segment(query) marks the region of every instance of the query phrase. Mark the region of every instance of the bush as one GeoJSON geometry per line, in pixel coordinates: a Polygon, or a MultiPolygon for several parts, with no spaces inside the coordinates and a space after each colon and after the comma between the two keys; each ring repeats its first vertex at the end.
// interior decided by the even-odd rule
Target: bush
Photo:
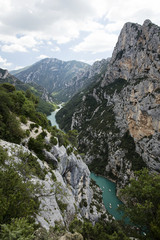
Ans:
{"type": "Polygon", "coordinates": [[[61,200],[57,199],[56,200],[58,205],[62,213],[63,212],[67,209],[67,204],[63,203],[61,200]]]}
{"type": "Polygon", "coordinates": [[[0,146],[0,164],[4,164],[5,162],[6,159],[7,161],[8,156],[7,152],[0,146]]]}
{"type": "Polygon", "coordinates": [[[67,147],[67,154],[70,155],[73,151],[73,147],[69,147],[68,149],[67,147]]]}
{"type": "Polygon", "coordinates": [[[21,114],[20,119],[23,124],[27,124],[27,119],[23,114],[22,116],[21,114]]]}
{"type": "Polygon", "coordinates": [[[30,135],[30,130],[28,128],[25,133],[25,134],[28,138],[30,135]]]}
{"type": "Polygon", "coordinates": [[[38,211],[39,207],[39,203],[36,197],[35,198],[36,187],[30,182],[24,182],[22,177],[12,168],[11,168],[4,170],[0,170],[0,207],[1,211],[0,218],[0,224],[6,224],[10,223],[12,218],[30,217],[35,215],[38,211]]]}
{"type": "Polygon", "coordinates": [[[42,139],[40,138],[35,139],[31,137],[28,142],[28,147],[29,149],[34,151],[41,160],[44,160],[43,150],[44,148],[44,144],[42,139]]]}
{"type": "Polygon", "coordinates": [[[34,225],[28,222],[27,219],[23,218],[17,219],[18,218],[12,220],[10,224],[5,224],[1,225],[1,240],[30,240],[34,239],[34,234],[33,236],[34,230],[34,225]]]}
{"type": "Polygon", "coordinates": [[[37,176],[41,179],[44,180],[45,176],[45,174],[40,165],[39,162],[38,162],[36,157],[35,157],[30,153],[24,152],[24,154],[21,150],[18,155],[18,156],[22,161],[22,163],[18,163],[17,165],[18,169],[22,174],[23,176],[30,177],[31,175],[32,174],[37,176]]]}
{"type": "Polygon", "coordinates": [[[50,142],[52,143],[50,144],[57,145],[57,143],[58,143],[56,138],[53,136],[51,136],[50,142]]]}

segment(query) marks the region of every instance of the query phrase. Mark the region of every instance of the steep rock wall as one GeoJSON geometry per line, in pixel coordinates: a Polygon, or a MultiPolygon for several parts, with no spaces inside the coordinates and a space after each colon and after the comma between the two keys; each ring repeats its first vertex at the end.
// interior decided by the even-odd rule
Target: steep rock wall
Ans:
{"type": "Polygon", "coordinates": [[[64,122],[70,122],[70,128],[79,130],[79,146],[82,152],[87,153],[85,160],[89,165],[91,170],[117,181],[118,187],[126,184],[132,175],[134,170],[138,170],[146,166],[153,171],[160,171],[160,78],[159,60],[160,40],[160,28],[147,19],[142,26],[138,24],[130,23],[126,23],[121,31],[120,35],[104,77],[101,82],[88,89],[82,94],[77,97],[77,101],[71,117],[65,118],[65,106],[62,117],[64,122]]]}

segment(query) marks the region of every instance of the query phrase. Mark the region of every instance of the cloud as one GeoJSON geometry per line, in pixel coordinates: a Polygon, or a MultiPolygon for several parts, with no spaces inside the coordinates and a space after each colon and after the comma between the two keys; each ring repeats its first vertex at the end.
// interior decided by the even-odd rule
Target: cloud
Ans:
{"type": "Polygon", "coordinates": [[[39,60],[47,58],[51,58],[49,56],[45,55],[41,54],[43,55],[38,56],[37,59],[39,60]]]}
{"type": "Polygon", "coordinates": [[[27,49],[30,48],[34,48],[37,44],[38,46],[38,43],[34,38],[33,36],[28,36],[12,37],[6,36],[6,38],[5,39],[3,35],[1,38],[0,36],[2,43],[6,43],[3,45],[2,44],[1,50],[4,52],[11,52],[9,53],[18,52],[27,52],[27,49]]]}
{"type": "MultiPolygon", "coordinates": [[[[124,24],[124,23],[129,21],[134,22],[143,23],[145,19],[149,19],[156,24],[160,24],[160,13],[159,0],[149,1],[151,0],[111,0],[52,0],[29,0],[25,1],[19,0],[0,0],[0,5],[2,10],[0,16],[0,40],[1,50],[8,53],[21,52],[28,54],[30,51],[34,52],[39,51],[46,46],[51,49],[51,51],[63,54],[60,50],[63,44],[63,48],[76,42],[80,42],[71,48],[75,53],[84,52],[92,53],[96,54],[105,51],[112,51],[120,31],[124,24]]],[[[43,56],[41,52],[39,56],[43,56]]]]}
{"type": "Polygon", "coordinates": [[[79,52],[83,51],[88,52],[86,51],[91,52],[95,54],[101,52],[109,51],[113,49],[117,40],[117,35],[113,34],[109,34],[103,30],[99,30],[92,33],[85,38],[82,42],[72,48],[73,51],[78,52],[79,52]]]}
{"type": "Polygon", "coordinates": [[[57,52],[61,51],[59,47],[54,47],[50,49],[52,50],[50,51],[57,52]]]}
{"type": "Polygon", "coordinates": [[[97,58],[96,59],[88,60],[82,59],[78,60],[82,62],[84,63],[84,62],[90,65],[91,65],[96,61],[100,61],[102,59],[97,58]]]}
{"type": "Polygon", "coordinates": [[[23,69],[25,67],[23,66],[17,66],[13,69],[16,70],[23,69]]]}
{"type": "Polygon", "coordinates": [[[7,59],[5,59],[0,56],[0,62],[1,68],[6,68],[12,65],[12,63],[8,62],[7,59]]]}
{"type": "Polygon", "coordinates": [[[2,51],[5,52],[11,52],[9,53],[18,52],[27,52],[26,48],[20,45],[16,44],[13,44],[9,45],[3,45],[1,48],[2,51]]]}
{"type": "MultiPolygon", "coordinates": [[[[59,44],[65,44],[71,41],[79,38],[80,32],[84,31],[90,33],[96,30],[99,30],[103,28],[103,24],[98,21],[106,14],[107,10],[113,4],[109,1],[103,0],[59,0],[40,0],[30,0],[26,1],[16,0],[6,0],[5,1],[0,0],[1,5],[3,8],[3,12],[0,16],[0,41],[5,41],[3,36],[7,36],[8,44],[13,45],[17,44],[21,46],[19,49],[23,50],[29,48],[37,47],[38,41],[42,40],[47,40],[49,45],[51,41],[55,41],[59,44]],[[24,44],[25,38],[30,40],[25,42],[31,44],[29,45],[24,44]],[[20,39],[16,36],[23,35],[20,39]],[[9,37],[11,37],[9,41],[9,37]]],[[[15,50],[19,50],[16,47],[15,50]]]]}

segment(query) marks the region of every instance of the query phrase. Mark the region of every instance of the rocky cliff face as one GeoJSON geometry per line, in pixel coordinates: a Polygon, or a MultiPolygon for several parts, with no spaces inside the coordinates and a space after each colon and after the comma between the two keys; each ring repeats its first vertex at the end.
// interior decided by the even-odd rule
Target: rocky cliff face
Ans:
{"type": "MultiPolygon", "coordinates": [[[[58,222],[67,227],[74,218],[75,216],[81,219],[86,218],[93,222],[97,221],[105,212],[105,208],[102,203],[97,202],[97,200],[93,198],[93,191],[99,193],[99,189],[96,185],[91,188],[90,179],[90,172],[87,166],[82,160],[81,156],[73,153],[68,153],[67,148],[62,145],[60,147],[58,140],[56,145],[52,145],[50,152],[44,149],[45,161],[40,160],[34,152],[28,149],[28,142],[31,136],[35,139],[42,131],[42,127],[38,126],[35,132],[35,128],[30,132],[30,136],[22,140],[24,145],[20,145],[0,140],[0,145],[7,153],[9,157],[5,162],[3,169],[7,166],[12,166],[20,175],[24,177],[24,181],[30,181],[34,184],[38,184],[39,191],[37,193],[38,200],[40,201],[40,209],[36,217],[36,222],[48,231],[50,227],[54,227],[58,222]],[[29,177],[26,177],[27,165],[27,159],[32,156],[36,164],[36,169],[40,169],[41,175],[43,172],[43,177],[36,174],[30,169],[29,177]]],[[[46,131],[45,141],[48,146],[50,144],[51,134],[46,131]]],[[[29,126],[34,123],[29,121],[27,124],[21,124],[21,127],[25,130],[29,131],[29,126]]]]}
{"type": "Polygon", "coordinates": [[[102,86],[107,84],[107,83],[112,81],[117,78],[122,78],[128,81],[134,79],[144,78],[148,77],[153,78],[159,80],[160,74],[160,66],[159,62],[160,56],[160,28],[154,24],[150,20],[146,20],[142,26],[137,24],[131,23],[126,23],[123,28],[120,34],[119,38],[112,55],[110,67],[107,72],[103,82],[102,81],[102,86]]]}
{"type": "Polygon", "coordinates": [[[160,28],[152,23],[147,19],[142,26],[134,23],[126,23],[121,32],[109,64],[106,70],[105,75],[101,81],[77,96],[75,100],[76,104],[72,103],[73,109],[69,111],[71,103],[70,103],[58,113],[57,119],[61,118],[64,123],[66,120],[66,125],[63,125],[64,129],[75,128],[79,130],[79,145],[82,151],[87,153],[86,161],[90,164],[91,170],[95,171],[109,177],[118,182],[119,187],[126,183],[132,174],[133,170],[138,170],[147,165],[152,170],[160,172],[160,77],[159,53],[160,49],[160,28]]]}

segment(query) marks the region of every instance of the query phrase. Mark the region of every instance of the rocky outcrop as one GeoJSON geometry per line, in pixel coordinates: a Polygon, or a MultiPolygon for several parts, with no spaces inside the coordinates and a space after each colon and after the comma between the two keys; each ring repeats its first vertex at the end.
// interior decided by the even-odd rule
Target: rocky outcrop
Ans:
{"type": "MultiPolygon", "coordinates": [[[[34,156],[34,161],[36,161],[42,172],[44,176],[43,178],[31,172],[29,178],[33,183],[34,185],[38,184],[39,191],[36,194],[40,202],[40,209],[36,217],[36,222],[41,224],[40,225],[48,231],[50,227],[54,227],[56,222],[58,222],[67,227],[74,218],[75,216],[82,220],[86,218],[92,221],[93,223],[99,219],[105,212],[105,208],[102,203],[96,203],[95,207],[95,201],[93,198],[93,190],[90,185],[90,172],[87,166],[82,160],[81,156],[73,153],[67,154],[67,149],[62,145],[60,147],[58,143],[51,148],[50,152],[45,151],[45,161],[40,160],[37,156],[26,147],[16,144],[0,140],[0,146],[8,153],[9,159],[4,163],[7,165],[12,165],[22,176],[25,172],[26,161],[23,167],[23,172],[19,166],[23,164],[23,159],[26,159],[26,155],[29,156],[34,156]]],[[[46,140],[46,144],[49,144],[51,135],[47,133],[46,140]]],[[[27,138],[24,142],[27,147],[27,138]]],[[[99,191],[97,186],[94,191],[99,191]]],[[[28,179],[25,178],[25,182],[28,179]]]]}
{"type": "Polygon", "coordinates": [[[83,240],[83,236],[79,233],[70,234],[72,233],[66,233],[65,235],[59,238],[59,240],[83,240]]]}
{"type": "Polygon", "coordinates": [[[111,179],[117,181],[119,187],[127,183],[134,170],[138,170],[143,167],[147,166],[150,170],[160,172],[160,80],[159,55],[160,45],[160,28],[152,23],[147,19],[142,26],[138,24],[130,23],[125,24],[121,32],[113,53],[112,57],[102,80],[98,84],[85,90],[83,94],[79,94],[76,99],[72,102],[72,110],[69,110],[70,102],[58,113],[57,120],[61,117],[63,122],[67,122],[65,127],[64,123],[62,128],[67,129],[71,128],[79,130],[79,146],[81,150],[87,154],[85,159],[92,170],[111,178],[111,179]],[[68,111],[66,116],[64,111],[68,111]]]}

